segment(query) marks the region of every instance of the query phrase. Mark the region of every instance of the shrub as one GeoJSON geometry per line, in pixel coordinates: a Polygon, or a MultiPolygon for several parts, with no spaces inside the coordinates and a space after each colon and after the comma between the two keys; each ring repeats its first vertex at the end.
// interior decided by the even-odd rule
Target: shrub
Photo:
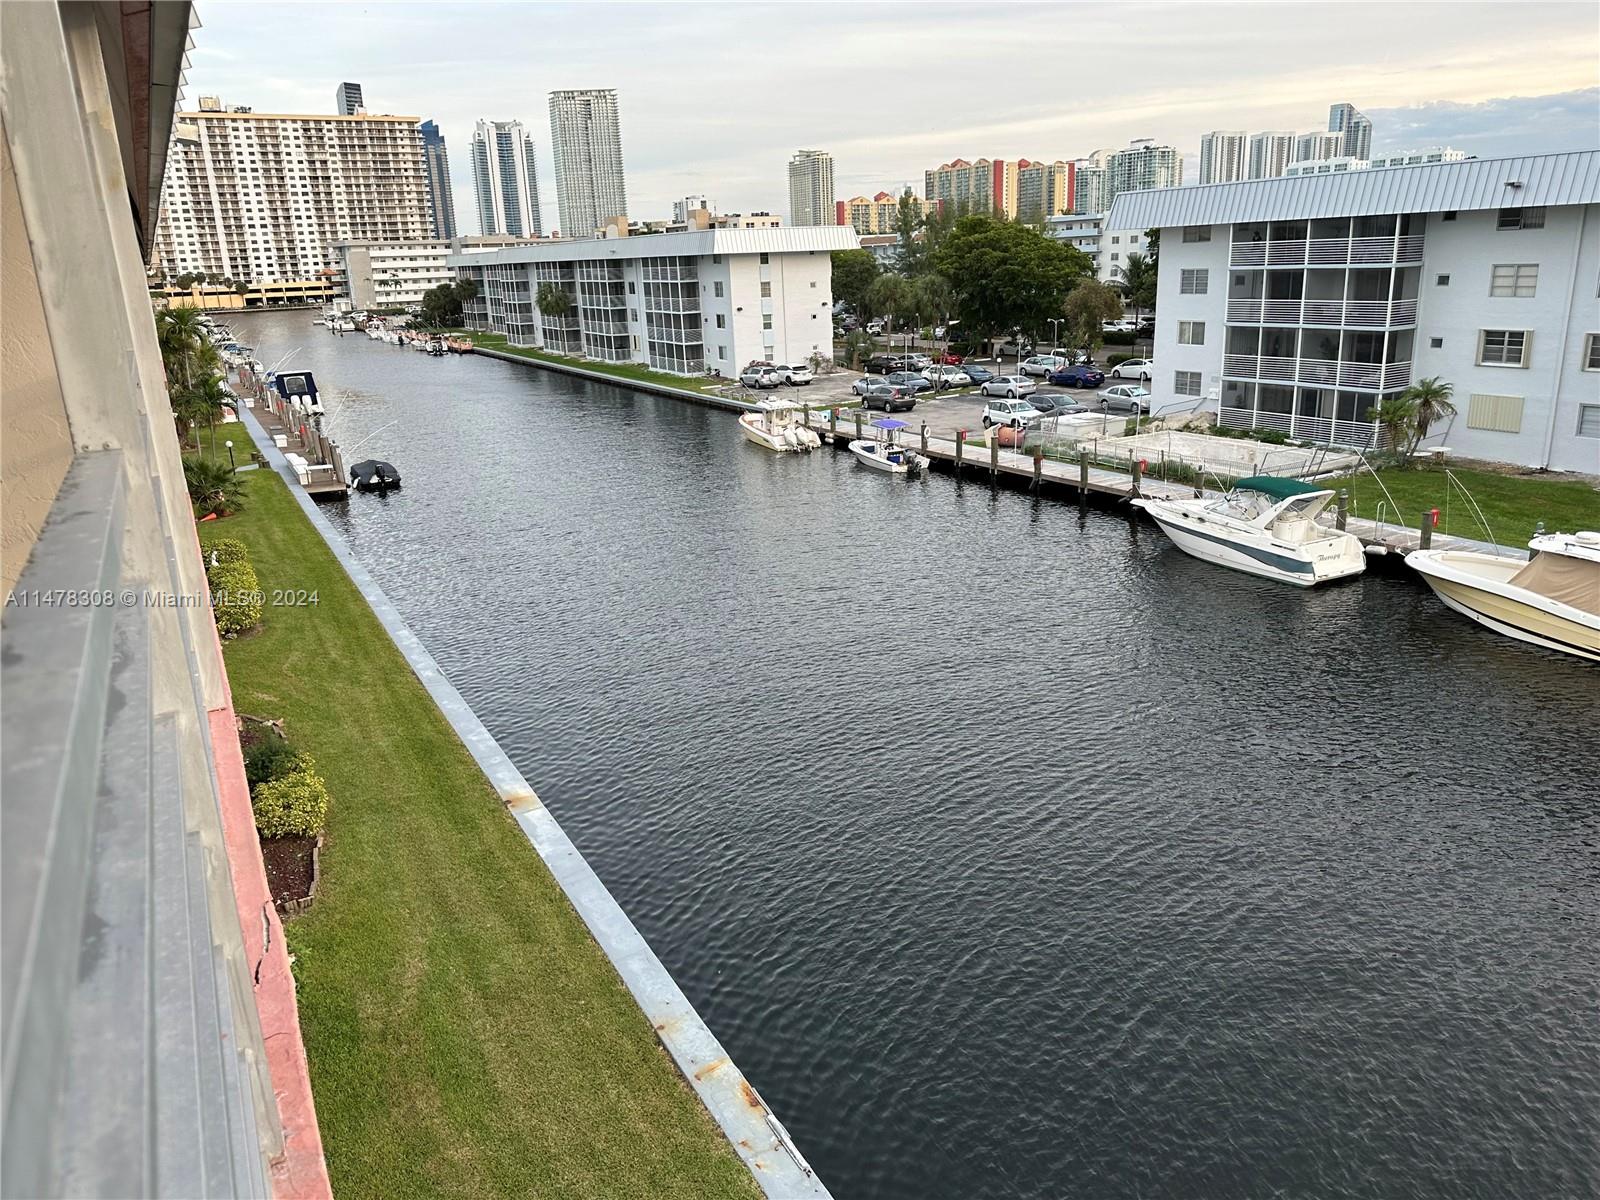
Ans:
{"type": "Polygon", "coordinates": [[[255,572],[248,561],[216,565],[208,572],[214,615],[218,631],[226,637],[232,637],[259,624],[263,613],[263,598],[255,572]]]}
{"type": "Polygon", "coordinates": [[[197,518],[212,515],[221,517],[243,509],[243,484],[235,474],[233,468],[215,463],[195,455],[185,455],[182,459],[187,488],[197,518]]]}
{"type": "Polygon", "coordinates": [[[1133,346],[1137,336],[1134,331],[1108,331],[1102,333],[1101,338],[1103,345],[1112,345],[1133,346]]]}
{"type": "Polygon", "coordinates": [[[1123,362],[1130,360],[1136,356],[1129,354],[1119,354],[1107,355],[1106,364],[1107,368],[1114,367],[1123,362]]]}
{"type": "Polygon", "coordinates": [[[202,546],[205,565],[208,573],[213,566],[237,563],[249,563],[248,549],[243,542],[232,538],[219,538],[202,546]]]}
{"type": "Polygon", "coordinates": [[[1261,442],[1274,445],[1283,445],[1287,443],[1289,437],[1284,432],[1276,430],[1264,430],[1258,432],[1255,436],[1261,442]]]}
{"type": "Polygon", "coordinates": [[[286,740],[270,733],[259,742],[249,748],[243,755],[248,784],[252,790],[260,783],[284,777],[300,769],[303,759],[286,740]]]}
{"type": "Polygon", "coordinates": [[[312,770],[310,759],[300,756],[301,767],[280,778],[263,781],[254,787],[252,794],[252,807],[258,832],[262,837],[271,838],[295,835],[310,836],[320,833],[325,823],[329,800],[325,782],[312,770]]]}

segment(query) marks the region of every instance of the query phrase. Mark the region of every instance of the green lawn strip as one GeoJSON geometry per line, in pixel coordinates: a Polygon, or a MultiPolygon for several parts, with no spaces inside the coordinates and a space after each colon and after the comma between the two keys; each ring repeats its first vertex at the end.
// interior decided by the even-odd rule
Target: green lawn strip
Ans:
{"type": "Polygon", "coordinates": [[[335,1193],[341,1196],[756,1196],[756,1186],[660,1045],[639,1009],[547,870],[276,473],[262,470],[247,474],[247,507],[234,517],[202,525],[202,538],[236,537],[247,544],[262,588],[316,591],[316,606],[267,608],[261,630],[226,645],[225,656],[237,711],[286,719],[291,740],[314,756],[332,796],[318,895],[310,911],[287,926],[313,1086],[335,1193]]]}
{"type": "MultiPolygon", "coordinates": [[[[1415,527],[1427,510],[1440,508],[1439,532],[1521,548],[1532,535],[1541,520],[1548,531],[1600,528],[1600,491],[1585,481],[1546,476],[1520,476],[1453,466],[1451,470],[1486,517],[1490,529],[1486,533],[1471,503],[1448,479],[1444,471],[1427,465],[1407,468],[1387,468],[1376,473],[1394,500],[1386,506],[1385,521],[1415,527]]],[[[1370,472],[1324,482],[1326,486],[1349,489],[1352,514],[1372,520],[1388,498],[1370,472]]]]}
{"type": "Polygon", "coordinates": [[[509,346],[504,335],[465,329],[452,332],[469,338],[478,346],[537,361],[542,361],[638,382],[644,382],[694,392],[713,390],[728,383],[727,379],[711,380],[703,377],[677,375],[653,370],[636,364],[604,362],[556,354],[534,348],[509,346]]]}

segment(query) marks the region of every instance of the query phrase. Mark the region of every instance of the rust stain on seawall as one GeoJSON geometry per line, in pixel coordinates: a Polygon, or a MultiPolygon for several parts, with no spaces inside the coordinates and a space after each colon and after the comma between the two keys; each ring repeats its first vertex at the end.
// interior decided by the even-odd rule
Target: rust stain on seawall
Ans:
{"type": "Polygon", "coordinates": [[[542,807],[542,803],[534,791],[530,788],[508,790],[503,793],[502,798],[508,809],[515,813],[528,812],[542,807]]]}
{"type": "Polygon", "coordinates": [[[707,1077],[730,1064],[730,1059],[725,1056],[715,1060],[694,1072],[695,1079],[703,1081],[707,1077]]]}

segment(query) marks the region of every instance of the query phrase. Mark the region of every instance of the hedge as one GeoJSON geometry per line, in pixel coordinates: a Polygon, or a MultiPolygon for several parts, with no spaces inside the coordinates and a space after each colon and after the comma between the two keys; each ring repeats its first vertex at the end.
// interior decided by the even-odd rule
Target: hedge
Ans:
{"type": "Polygon", "coordinates": [[[213,566],[208,574],[215,620],[219,632],[227,638],[256,627],[263,614],[263,597],[256,574],[247,560],[213,566]]]}
{"type": "Polygon", "coordinates": [[[207,572],[214,566],[249,562],[248,550],[243,542],[232,538],[220,538],[202,545],[203,555],[207,572]]]}
{"type": "Polygon", "coordinates": [[[311,836],[321,832],[326,820],[329,798],[325,782],[314,772],[311,759],[301,756],[301,768],[280,778],[268,780],[257,785],[252,793],[252,806],[257,830],[261,837],[271,838],[295,835],[311,836]]]}

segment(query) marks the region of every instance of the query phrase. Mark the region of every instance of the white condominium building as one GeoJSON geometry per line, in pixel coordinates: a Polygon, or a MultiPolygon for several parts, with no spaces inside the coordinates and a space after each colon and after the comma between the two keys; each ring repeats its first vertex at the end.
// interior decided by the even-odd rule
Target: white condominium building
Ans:
{"type": "Polygon", "coordinates": [[[331,245],[342,240],[391,242],[428,239],[432,232],[431,208],[418,117],[377,115],[285,115],[244,112],[203,111],[177,114],[169,152],[157,239],[160,261],[168,275],[208,272],[243,282],[305,280],[338,266],[331,245]]]}
{"type": "Polygon", "coordinates": [[[1296,135],[1293,131],[1266,131],[1250,135],[1249,141],[1247,177],[1252,180],[1278,177],[1283,175],[1287,167],[1294,159],[1296,135]]]}
{"type": "Polygon", "coordinates": [[[519,121],[478,120],[472,143],[472,162],[481,233],[485,235],[504,234],[525,237],[543,236],[543,227],[538,188],[534,142],[519,121]]]}
{"type": "Polygon", "coordinates": [[[628,215],[617,94],[614,89],[557,90],[550,94],[549,105],[561,235],[571,238],[589,238],[610,222],[628,215]]]}
{"type": "Polygon", "coordinates": [[[1373,128],[1370,120],[1350,103],[1337,103],[1330,106],[1327,130],[1339,133],[1344,141],[1339,155],[1357,159],[1370,159],[1372,132],[1373,128]]]}
{"type": "Polygon", "coordinates": [[[1346,136],[1341,132],[1329,132],[1316,131],[1296,136],[1293,161],[1297,163],[1301,162],[1325,160],[1347,157],[1344,149],[1346,136]]]}
{"type": "Polygon", "coordinates": [[[1154,407],[1211,397],[1223,426],[1279,430],[1296,439],[1368,447],[1383,437],[1369,413],[1379,402],[1428,377],[1451,384],[1457,415],[1434,426],[1425,445],[1448,445],[1453,454],[1543,468],[1600,473],[1600,317],[1595,280],[1600,277],[1600,150],[1472,160],[1121,195],[1111,213],[1111,223],[1161,229],[1154,407]]]}
{"type": "Polygon", "coordinates": [[[1199,184],[1237,181],[1246,178],[1248,163],[1248,145],[1250,140],[1244,131],[1213,131],[1202,136],[1200,149],[1199,184]]]}
{"type": "Polygon", "coordinates": [[[1173,146],[1155,144],[1152,139],[1136,139],[1125,149],[1114,152],[1107,158],[1106,204],[1112,202],[1117,195],[1125,191],[1180,186],[1183,179],[1182,157],[1173,146]]]}
{"type": "Polygon", "coordinates": [[[641,363],[663,371],[693,375],[709,370],[730,378],[753,360],[797,363],[832,355],[831,252],[859,246],[854,230],[831,224],[826,226],[715,230],[552,242],[448,257],[457,274],[478,284],[478,297],[466,304],[464,318],[469,327],[503,333],[511,344],[605,361],[641,363]],[[548,284],[558,303],[542,310],[539,291],[548,284]]]}
{"type": "Polygon", "coordinates": [[[790,205],[790,222],[792,226],[811,226],[833,224],[836,219],[836,201],[833,160],[830,153],[814,150],[798,150],[788,163],[788,174],[790,205]]]}
{"type": "Polygon", "coordinates": [[[456,280],[456,270],[447,264],[448,255],[475,252],[522,243],[523,239],[502,235],[483,236],[398,243],[339,242],[333,248],[341,267],[337,278],[354,311],[389,310],[419,304],[427,290],[456,280]]]}

